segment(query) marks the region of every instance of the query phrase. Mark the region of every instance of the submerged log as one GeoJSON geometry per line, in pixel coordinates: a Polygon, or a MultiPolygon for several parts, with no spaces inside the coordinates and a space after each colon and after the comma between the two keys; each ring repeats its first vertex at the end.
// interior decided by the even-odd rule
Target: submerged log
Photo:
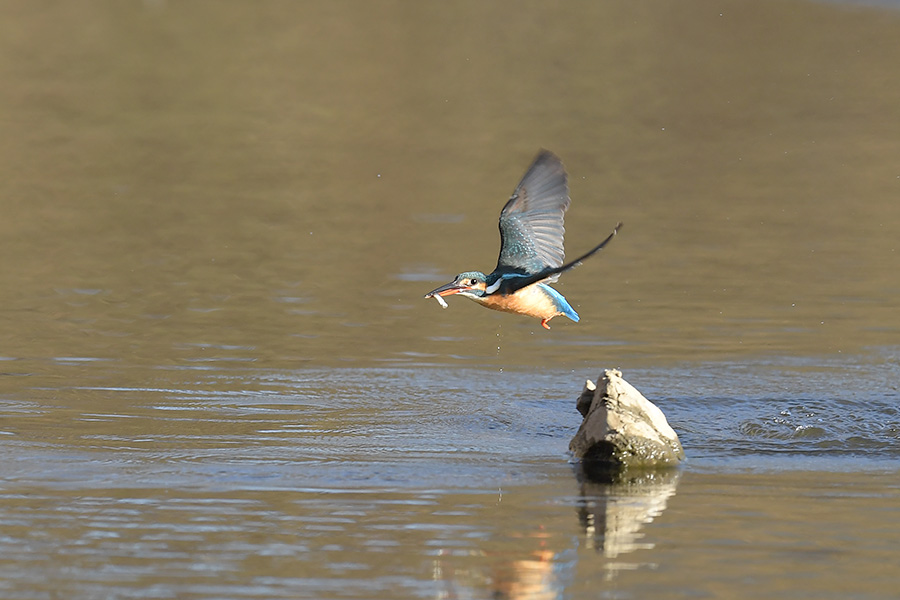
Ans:
{"type": "Polygon", "coordinates": [[[571,452],[580,460],[586,473],[603,478],[627,470],[639,469],[648,470],[675,467],[684,459],[684,452],[676,433],[669,425],[662,411],[622,378],[620,370],[606,370],[596,385],[588,380],[575,406],[584,418],[578,431],[569,446],[571,452]]]}

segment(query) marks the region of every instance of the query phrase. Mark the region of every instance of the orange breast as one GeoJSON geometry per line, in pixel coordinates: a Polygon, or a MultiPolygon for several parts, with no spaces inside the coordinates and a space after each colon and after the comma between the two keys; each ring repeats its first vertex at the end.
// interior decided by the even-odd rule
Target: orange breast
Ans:
{"type": "Polygon", "coordinates": [[[536,284],[517,290],[514,294],[504,296],[499,294],[491,295],[479,299],[480,303],[486,307],[496,310],[524,315],[542,319],[548,319],[563,314],[557,310],[550,296],[536,284]]]}

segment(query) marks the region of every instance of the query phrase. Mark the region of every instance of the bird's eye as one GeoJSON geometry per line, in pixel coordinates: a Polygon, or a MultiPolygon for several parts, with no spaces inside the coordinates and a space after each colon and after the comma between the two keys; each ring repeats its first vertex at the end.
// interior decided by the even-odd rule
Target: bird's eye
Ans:
{"type": "Polygon", "coordinates": [[[477,281],[474,278],[470,280],[470,285],[472,286],[476,285],[477,281]]]}

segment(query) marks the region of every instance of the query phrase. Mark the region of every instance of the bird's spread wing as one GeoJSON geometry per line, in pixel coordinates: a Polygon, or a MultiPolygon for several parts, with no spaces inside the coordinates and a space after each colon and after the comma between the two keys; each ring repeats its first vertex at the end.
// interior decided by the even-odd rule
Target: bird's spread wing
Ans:
{"type": "Polygon", "coordinates": [[[499,222],[501,238],[501,248],[496,270],[527,274],[531,274],[562,266],[564,258],[563,240],[564,236],[564,214],[570,203],[565,169],[560,159],[549,151],[542,150],[526,173],[502,211],[499,222]]]}
{"type": "Polygon", "coordinates": [[[560,274],[578,266],[585,260],[601,250],[614,238],[622,226],[620,221],[606,239],[585,254],[566,264],[555,267],[549,267],[539,272],[526,275],[509,274],[502,275],[496,283],[496,290],[505,295],[514,293],[518,290],[538,282],[554,282],[560,274]]]}

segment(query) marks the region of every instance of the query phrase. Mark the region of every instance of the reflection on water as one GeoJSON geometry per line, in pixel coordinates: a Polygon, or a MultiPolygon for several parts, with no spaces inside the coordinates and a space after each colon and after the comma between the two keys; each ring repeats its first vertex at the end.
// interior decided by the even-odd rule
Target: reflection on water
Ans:
{"type": "MultiPolygon", "coordinates": [[[[296,596],[300,588],[308,597],[363,596],[479,598],[488,593],[510,598],[590,597],[597,588],[648,590],[631,572],[657,573],[647,581],[670,581],[676,589],[713,591],[699,575],[724,552],[720,544],[748,544],[752,562],[715,567],[721,577],[741,577],[747,567],[761,573],[785,562],[784,535],[833,551],[811,564],[788,562],[798,573],[833,568],[836,579],[866,564],[871,550],[895,558],[888,545],[898,504],[896,478],[897,446],[888,447],[891,426],[872,427],[868,437],[810,458],[806,439],[780,440],[780,451],[766,462],[756,450],[758,436],[744,432],[748,414],[762,420],[781,411],[776,400],[758,397],[756,386],[778,387],[785,402],[797,403],[796,386],[818,399],[826,421],[839,424],[848,402],[858,417],[872,423],[896,416],[896,404],[863,401],[878,396],[879,384],[851,389],[850,382],[823,368],[821,381],[788,366],[775,373],[741,367],[628,373],[648,395],[660,401],[689,451],[688,471],[609,485],[580,480],[564,453],[580,418],[573,405],[580,389],[572,374],[436,368],[271,371],[212,363],[190,368],[131,370],[132,386],[105,384],[124,368],[113,361],[63,360],[47,370],[38,363],[10,360],[2,411],[4,442],[0,447],[1,556],[17,556],[16,568],[0,568],[7,598],[51,594],[130,596],[151,588],[146,597],[296,596]],[[726,373],[732,387],[750,395],[714,398],[709,393],[726,373]],[[813,518],[804,521],[794,510],[798,496],[813,518]],[[732,474],[731,467],[763,466],[761,473],[732,474]],[[471,388],[494,390],[488,394],[471,394],[471,388]],[[686,582],[680,570],[696,573],[686,582]]],[[[877,591],[887,584],[883,573],[866,584],[877,591]]],[[[843,435],[838,426],[825,428],[828,436],[843,435]]]]}
{"type": "Polygon", "coordinates": [[[581,483],[582,505],[579,511],[579,519],[584,529],[588,545],[601,553],[604,557],[612,559],[639,549],[653,549],[653,544],[639,543],[644,525],[651,522],[665,510],[668,499],[675,494],[680,474],[676,469],[657,473],[631,475],[614,483],[597,483],[584,478],[581,483]]]}
{"type": "Polygon", "coordinates": [[[891,597],[896,591],[898,485],[899,203],[900,12],[783,0],[526,3],[63,2],[6,1],[0,4],[0,196],[0,595],[4,598],[406,598],[891,597]],[[570,258],[621,219],[628,225],[614,245],[559,284],[583,320],[544,331],[531,321],[457,302],[445,311],[420,296],[464,264],[489,270],[498,245],[496,215],[521,167],[541,147],[551,148],[567,162],[573,202],[566,224],[570,258]],[[677,428],[690,460],[677,485],[582,488],[564,453],[579,420],[573,404],[583,381],[605,367],[621,367],[677,428]]]}
{"type": "Polygon", "coordinates": [[[776,596],[784,589],[786,572],[811,581],[805,589],[819,597],[834,597],[829,590],[856,572],[866,575],[853,588],[883,598],[897,576],[881,562],[895,557],[897,492],[882,494],[891,477],[817,474],[818,483],[797,475],[709,476],[687,473],[665,512],[645,528],[641,546],[608,561],[590,545],[584,547],[574,508],[579,505],[570,473],[560,472],[534,483],[497,492],[377,491],[356,490],[192,492],[188,489],[80,490],[70,496],[33,487],[0,494],[4,530],[0,550],[5,557],[18,557],[18,568],[1,567],[5,598],[52,596],[64,592],[69,597],[342,597],[489,597],[496,592],[510,598],[588,596],[591,590],[632,590],[636,597],[644,597],[663,584],[674,594],[712,594],[738,573],[760,578],[754,591],[776,596]],[[879,528],[866,527],[872,509],[887,517],[879,528]],[[804,524],[804,512],[827,526],[804,524]],[[738,555],[744,562],[736,567],[728,556],[738,555]]]}

